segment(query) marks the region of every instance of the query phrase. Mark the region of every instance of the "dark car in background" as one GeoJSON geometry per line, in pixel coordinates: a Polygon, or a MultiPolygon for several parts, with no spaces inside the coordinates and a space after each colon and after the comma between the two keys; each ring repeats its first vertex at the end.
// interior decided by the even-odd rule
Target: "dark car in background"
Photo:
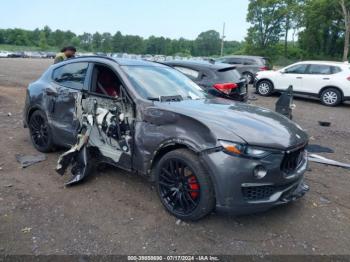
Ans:
{"type": "Polygon", "coordinates": [[[23,58],[24,56],[24,52],[12,52],[10,53],[9,53],[8,57],[11,58],[23,58]]]}
{"type": "Polygon", "coordinates": [[[258,56],[238,55],[234,55],[230,56],[227,56],[216,59],[216,61],[233,65],[235,65],[237,69],[247,80],[248,84],[254,84],[255,74],[260,71],[272,70],[274,68],[273,67],[269,59],[265,57],[258,56]]]}
{"type": "MultiPolygon", "coordinates": [[[[308,135],[298,125],[283,116],[267,109],[210,96],[186,76],[171,67],[152,62],[102,57],[82,57],[72,59],[53,65],[36,81],[28,86],[24,114],[24,124],[28,126],[31,139],[35,147],[40,151],[47,152],[55,148],[55,145],[66,146],[79,142],[59,158],[63,159],[77,151],[77,157],[66,162],[74,165],[70,171],[76,174],[72,181],[76,182],[86,175],[91,165],[102,162],[148,177],[155,183],[159,197],[166,210],[178,218],[185,220],[196,220],[212,212],[214,208],[239,213],[247,213],[263,211],[278,205],[289,203],[304,195],[308,189],[303,180],[308,161],[305,149],[308,142],[308,135]]],[[[216,70],[227,69],[221,65],[212,65],[216,70]]]]}
{"type": "Polygon", "coordinates": [[[248,96],[247,91],[247,86],[246,79],[242,77],[235,67],[227,64],[219,63],[212,61],[168,61],[163,63],[176,69],[188,77],[202,88],[206,92],[210,94],[215,96],[238,101],[246,101],[248,96]]]}

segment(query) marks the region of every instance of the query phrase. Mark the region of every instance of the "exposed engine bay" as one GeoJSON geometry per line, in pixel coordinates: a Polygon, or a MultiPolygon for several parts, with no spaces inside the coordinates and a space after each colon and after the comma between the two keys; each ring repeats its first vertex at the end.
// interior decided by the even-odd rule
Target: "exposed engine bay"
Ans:
{"type": "Polygon", "coordinates": [[[131,160],[132,148],[132,131],[130,123],[134,120],[132,107],[131,104],[122,99],[108,99],[101,97],[94,96],[84,97],[84,94],[79,93],[76,98],[75,116],[79,121],[80,124],[77,133],[77,143],[69,150],[60,156],[56,170],[59,174],[64,175],[67,169],[71,166],[71,172],[73,176],[65,185],[70,185],[78,182],[84,179],[91,171],[94,166],[100,162],[105,162],[119,166],[118,165],[123,156],[123,161],[131,160]]]}

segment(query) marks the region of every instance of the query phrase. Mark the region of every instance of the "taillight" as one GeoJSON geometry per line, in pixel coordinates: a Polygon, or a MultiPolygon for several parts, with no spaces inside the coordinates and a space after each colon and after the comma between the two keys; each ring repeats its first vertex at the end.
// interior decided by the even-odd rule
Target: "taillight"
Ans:
{"type": "Polygon", "coordinates": [[[230,94],[231,90],[236,88],[239,86],[235,83],[217,83],[219,84],[215,84],[212,86],[221,92],[225,93],[226,94],[230,94]]]}
{"type": "Polygon", "coordinates": [[[262,71],[266,71],[270,69],[266,66],[262,67],[260,67],[259,70],[262,71]]]}
{"type": "Polygon", "coordinates": [[[349,82],[350,80],[350,76],[346,78],[349,82]]]}

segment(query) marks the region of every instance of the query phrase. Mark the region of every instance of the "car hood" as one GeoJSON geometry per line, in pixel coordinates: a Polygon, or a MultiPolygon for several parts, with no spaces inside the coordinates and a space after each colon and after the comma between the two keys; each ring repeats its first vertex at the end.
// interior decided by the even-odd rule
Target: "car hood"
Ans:
{"type": "Polygon", "coordinates": [[[292,121],[285,117],[279,114],[267,109],[242,103],[234,102],[218,98],[203,100],[186,100],[179,102],[156,102],[157,107],[169,111],[195,119],[208,127],[216,138],[219,139],[237,142],[237,136],[245,142],[252,145],[280,149],[292,148],[308,141],[308,136],[302,128],[292,121]]]}

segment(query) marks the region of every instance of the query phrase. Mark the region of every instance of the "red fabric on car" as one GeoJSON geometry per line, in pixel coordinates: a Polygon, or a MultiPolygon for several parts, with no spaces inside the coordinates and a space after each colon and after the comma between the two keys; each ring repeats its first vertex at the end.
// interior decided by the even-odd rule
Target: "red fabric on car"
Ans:
{"type": "MultiPolygon", "coordinates": [[[[102,84],[103,89],[107,92],[108,96],[116,97],[119,96],[117,83],[118,83],[113,73],[109,71],[101,71],[98,76],[98,82],[101,86],[102,84]]],[[[104,94],[104,93],[98,85],[96,91],[99,93],[104,94]]]]}

